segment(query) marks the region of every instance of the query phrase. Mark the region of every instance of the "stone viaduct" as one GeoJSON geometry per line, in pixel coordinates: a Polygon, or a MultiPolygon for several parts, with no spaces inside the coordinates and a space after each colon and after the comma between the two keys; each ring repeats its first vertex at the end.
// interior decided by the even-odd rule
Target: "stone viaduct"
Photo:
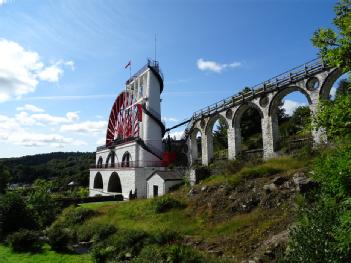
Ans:
{"type": "MultiPolygon", "coordinates": [[[[329,99],[330,91],[334,83],[342,74],[341,69],[328,67],[321,59],[316,59],[286,72],[255,86],[248,92],[241,94],[232,96],[193,113],[185,131],[188,147],[188,155],[190,164],[194,163],[198,157],[197,141],[196,136],[200,131],[201,137],[202,165],[208,165],[213,157],[213,144],[212,131],[214,123],[221,117],[226,121],[228,129],[228,159],[235,159],[241,151],[241,137],[240,124],[243,113],[250,107],[255,108],[259,113],[261,117],[263,148],[263,158],[267,159],[277,155],[277,144],[279,140],[279,134],[277,114],[277,109],[283,98],[291,92],[298,91],[304,94],[308,101],[311,115],[316,114],[318,102],[322,99],[329,99]]],[[[318,144],[327,139],[322,130],[313,130],[312,133],[314,144],[318,144]]]]}

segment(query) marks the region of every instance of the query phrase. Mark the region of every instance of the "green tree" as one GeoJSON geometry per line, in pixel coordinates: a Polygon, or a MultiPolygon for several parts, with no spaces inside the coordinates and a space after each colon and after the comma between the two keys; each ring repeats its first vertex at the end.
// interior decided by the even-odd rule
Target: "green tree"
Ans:
{"type": "Polygon", "coordinates": [[[221,118],[219,118],[217,127],[216,128],[214,132],[213,137],[214,151],[216,151],[226,149],[228,148],[228,144],[227,133],[228,127],[226,121],[221,118]]]}
{"type": "Polygon", "coordinates": [[[0,164],[0,194],[3,194],[5,191],[7,187],[7,185],[10,179],[10,173],[7,168],[2,164],[0,164]]]}
{"type": "Polygon", "coordinates": [[[33,190],[30,194],[28,200],[28,207],[32,212],[38,225],[41,227],[44,227],[49,225],[53,222],[57,215],[59,211],[58,205],[52,197],[50,191],[51,193],[52,183],[49,181],[43,180],[38,178],[33,185],[33,190]]]}
{"type": "Polygon", "coordinates": [[[328,63],[332,66],[339,67],[345,72],[349,72],[351,69],[351,4],[351,0],[340,0],[336,5],[334,9],[335,10],[336,16],[333,21],[333,22],[337,29],[337,32],[330,28],[321,28],[317,30],[314,34],[312,38],[312,42],[315,47],[319,48],[319,52],[322,58],[328,63]]]}
{"type": "Polygon", "coordinates": [[[337,99],[341,97],[346,95],[350,95],[351,93],[351,82],[346,79],[341,79],[336,90],[335,98],[337,99]]]}

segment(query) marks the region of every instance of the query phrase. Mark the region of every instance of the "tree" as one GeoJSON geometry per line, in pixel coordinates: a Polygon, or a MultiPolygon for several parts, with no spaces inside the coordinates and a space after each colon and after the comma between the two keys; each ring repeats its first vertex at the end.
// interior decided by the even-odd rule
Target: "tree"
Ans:
{"type": "MultiPolygon", "coordinates": [[[[336,5],[334,9],[336,14],[336,16],[333,21],[333,22],[339,32],[335,32],[333,29],[327,28],[321,28],[317,30],[314,34],[312,38],[312,42],[315,47],[319,48],[319,53],[324,60],[330,65],[332,66],[341,68],[344,72],[349,72],[351,69],[351,0],[340,0],[336,5]]],[[[350,74],[349,77],[350,80],[350,74]]]]}
{"type": "Polygon", "coordinates": [[[336,90],[335,98],[337,99],[341,97],[341,96],[350,95],[351,93],[351,82],[346,79],[341,79],[336,90]]]}
{"type": "Polygon", "coordinates": [[[10,179],[10,174],[7,168],[2,164],[0,164],[0,194],[3,194],[5,191],[7,187],[7,185],[10,179]]]}
{"type": "Polygon", "coordinates": [[[217,127],[216,128],[213,135],[214,141],[213,139],[214,149],[215,151],[222,150],[228,148],[228,144],[227,133],[228,128],[226,122],[221,118],[219,118],[217,127]]]}

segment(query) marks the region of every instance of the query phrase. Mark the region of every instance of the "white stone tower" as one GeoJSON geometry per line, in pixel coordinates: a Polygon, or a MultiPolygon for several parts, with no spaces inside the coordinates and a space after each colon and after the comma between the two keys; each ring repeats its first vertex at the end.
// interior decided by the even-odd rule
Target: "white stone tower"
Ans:
{"type": "Polygon", "coordinates": [[[126,83],[125,90],[118,95],[112,107],[108,123],[105,145],[97,148],[96,155],[96,165],[90,169],[90,195],[93,196],[98,194],[105,195],[109,195],[122,194],[125,199],[131,196],[146,197],[146,179],[150,174],[156,170],[164,170],[162,158],[163,154],[162,143],[165,128],[161,120],[161,114],[160,95],[163,89],[163,77],[157,61],[148,60],[147,64],[143,67],[132,77],[126,83]]]}

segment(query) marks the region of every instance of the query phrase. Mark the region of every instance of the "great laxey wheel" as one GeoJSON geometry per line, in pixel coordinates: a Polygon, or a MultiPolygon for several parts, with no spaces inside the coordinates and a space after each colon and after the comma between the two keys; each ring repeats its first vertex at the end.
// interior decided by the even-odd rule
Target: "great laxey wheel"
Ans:
{"type": "Polygon", "coordinates": [[[142,105],[136,101],[136,99],[132,94],[127,91],[122,91],[116,99],[112,107],[109,119],[106,137],[106,144],[107,146],[111,145],[114,141],[124,140],[130,138],[134,138],[139,137],[140,126],[139,126],[142,120],[142,105]]]}

